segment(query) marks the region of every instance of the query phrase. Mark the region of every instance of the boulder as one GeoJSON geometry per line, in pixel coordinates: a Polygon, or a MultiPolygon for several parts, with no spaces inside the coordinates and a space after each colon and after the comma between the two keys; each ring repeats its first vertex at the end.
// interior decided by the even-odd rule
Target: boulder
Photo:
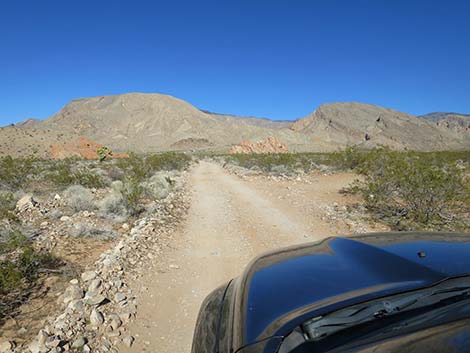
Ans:
{"type": "Polygon", "coordinates": [[[16,209],[18,212],[22,212],[33,209],[34,208],[38,205],[38,202],[34,199],[32,195],[28,194],[19,199],[16,205],[16,209]]]}

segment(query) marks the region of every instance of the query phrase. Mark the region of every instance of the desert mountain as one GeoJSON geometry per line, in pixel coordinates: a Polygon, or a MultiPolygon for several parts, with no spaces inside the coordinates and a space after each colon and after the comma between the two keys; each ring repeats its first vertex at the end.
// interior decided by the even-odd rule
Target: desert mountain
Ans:
{"type": "Polygon", "coordinates": [[[291,126],[292,130],[312,135],[317,138],[321,137],[340,145],[360,145],[367,147],[378,145],[386,145],[397,149],[436,150],[470,148],[470,144],[461,136],[448,129],[441,129],[432,122],[401,112],[368,104],[356,103],[335,103],[322,105],[310,115],[297,121],[291,126]]]}
{"type": "Polygon", "coordinates": [[[94,97],[73,100],[57,113],[44,121],[28,120],[14,126],[0,128],[0,154],[24,155],[35,151],[38,156],[50,155],[52,147],[69,145],[71,140],[85,137],[97,143],[105,145],[117,152],[135,151],[140,152],[152,152],[170,150],[210,149],[220,151],[228,151],[230,147],[244,141],[256,142],[271,137],[286,145],[289,151],[332,151],[350,145],[360,145],[366,147],[385,145],[398,149],[437,150],[470,148],[470,134],[468,130],[468,116],[462,115],[462,119],[452,116],[443,117],[435,122],[390,109],[362,103],[338,103],[322,105],[311,114],[296,121],[275,121],[263,118],[241,117],[225,114],[218,114],[201,110],[182,100],[167,95],[131,93],[119,95],[94,97]]]}
{"type": "Polygon", "coordinates": [[[466,114],[462,114],[446,112],[435,112],[433,113],[427,114],[419,117],[436,123],[437,126],[441,128],[453,130],[455,132],[464,134],[467,139],[470,139],[470,115],[466,114]]]}
{"type": "Polygon", "coordinates": [[[121,151],[156,151],[168,149],[172,146],[181,146],[189,147],[193,142],[196,148],[207,147],[228,147],[243,140],[247,140],[263,138],[273,135],[291,145],[304,144],[308,143],[308,137],[290,130],[276,126],[276,122],[253,118],[240,118],[228,115],[222,115],[203,112],[185,101],[169,96],[157,94],[134,94],[88,98],[75,100],[66,105],[62,110],[50,118],[44,121],[43,126],[55,130],[59,129],[71,133],[85,136],[121,151]]]}

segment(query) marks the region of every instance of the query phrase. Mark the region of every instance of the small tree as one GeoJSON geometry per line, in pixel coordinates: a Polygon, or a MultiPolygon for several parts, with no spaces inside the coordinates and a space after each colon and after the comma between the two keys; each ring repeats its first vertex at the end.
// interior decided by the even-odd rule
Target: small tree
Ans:
{"type": "Polygon", "coordinates": [[[113,154],[112,150],[105,146],[103,146],[99,148],[98,147],[97,154],[100,162],[102,162],[109,158],[110,156],[111,158],[113,154]]]}

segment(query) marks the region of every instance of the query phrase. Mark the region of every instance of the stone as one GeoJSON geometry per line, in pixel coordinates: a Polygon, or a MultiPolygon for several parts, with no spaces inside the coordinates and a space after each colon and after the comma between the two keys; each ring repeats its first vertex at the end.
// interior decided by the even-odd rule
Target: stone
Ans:
{"type": "Polygon", "coordinates": [[[32,209],[38,205],[38,202],[34,199],[32,195],[28,194],[19,199],[16,205],[16,210],[20,212],[23,212],[32,209]]]}
{"type": "Polygon", "coordinates": [[[103,314],[95,309],[93,310],[92,311],[90,317],[90,322],[92,326],[97,327],[101,326],[104,322],[104,318],[103,314]]]}
{"type": "Polygon", "coordinates": [[[83,298],[83,294],[84,296],[83,290],[76,285],[70,285],[65,291],[63,296],[63,300],[66,304],[73,300],[83,298]]]}
{"type": "Polygon", "coordinates": [[[70,222],[71,220],[72,219],[68,216],[62,216],[60,219],[60,221],[65,222],[70,222]]]}
{"type": "Polygon", "coordinates": [[[93,306],[102,304],[107,298],[104,296],[100,294],[91,293],[87,292],[87,296],[84,301],[85,303],[85,304],[93,306]],[[92,296],[88,296],[91,294],[92,294],[92,296]]]}
{"type": "Polygon", "coordinates": [[[174,264],[170,264],[169,267],[171,269],[179,269],[180,267],[178,265],[174,264]]]}
{"type": "Polygon", "coordinates": [[[4,341],[0,343],[0,353],[8,353],[12,351],[14,347],[13,343],[9,341],[4,341]]]}
{"type": "Polygon", "coordinates": [[[114,300],[117,302],[121,302],[127,299],[126,295],[121,292],[117,292],[114,297],[114,300]]]}
{"type": "Polygon", "coordinates": [[[84,304],[82,300],[73,300],[69,303],[68,308],[69,308],[77,312],[83,312],[84,308],[84,304]]]}
{"type": "Polygon", "coordinates": [[[81,274],[81,277],[82,281],[87,282],[92,280],[96,278],[97,275],[95,271],[86,271],[81,274]]]}
{"type": "Polygon", "coordinates": [[[133,344],[135,340],[133,336],[125,336],[122,340],[122,341],[126,346],[130,348],[133,344]]]}
{"type": "Polygon", "coordinates": [[[102,281],[100,280],[102,279],[96,278],[90,282],[88,289],[89,292],[96,292],[101,285],[102,281]]]}
{"type": "Polygon", "coordinates": [[[123,230],[129,230],[130,227],[129,224],[125,223],[123,224],[121,225],[123,226],[121,226],[123,230]]]}
{"type": "Polygon", "coordinates": [[[55,337],[51,337],[53,338],[47,342],[46,345],[49,348],[54,348],[58,347],[61,343],[62,341],[59,339],[55,337]]]}
{"type": "Polygon", "coordinates": [[[73,279],[68,282],[73,285],[78,285],[79,282],[78,279],[73,279]]]}
{"type": "Polygon", "coordinates": [[[33,340],[29,345],[28,347],[30,352],[33,353],[40,353],[43,349],[44,351],[44,347],[39,344],[36,340],[33,340]]]}
{"type": "Polygon", "coordinates": [[[71,346],[73,348],[79,349],[83,347],[87,343],[87,339],[85,337],[81,336],[78,336],[73,342],[71,346]]]}
{"type": "Polygon", "coordinates": [[[117,330],[118,328],[122,326],[122,322],[120,318],[117,314],[113,314],[109,316],[108,319],[110,321],[110,325],[113,330],[117,330]]]}
{"type": "Polygon", "coordinates": [[[121,288],[123,284],[122,280],[118,279],[116,279],[115,281],[114,279],[113,285],[118,289],[120,289],[121,288]]]}

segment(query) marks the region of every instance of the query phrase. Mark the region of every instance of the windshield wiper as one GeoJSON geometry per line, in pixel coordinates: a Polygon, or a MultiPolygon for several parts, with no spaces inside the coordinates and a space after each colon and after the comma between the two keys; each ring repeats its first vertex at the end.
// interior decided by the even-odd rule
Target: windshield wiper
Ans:
{"type": "Polygon", "coordinates": [[[445,281],[433,287],[411,292],[396,295],[385,298],[375,300],[341,309],[323,316],[319,316],[305,322],[302,327],[305,337],[308,341],[318,341],[342,330],[383,318],[411,311],[417,309],[424,309],[449,300],[452,302],[470,299],[470,278],[461,278],[445,281]]]}

